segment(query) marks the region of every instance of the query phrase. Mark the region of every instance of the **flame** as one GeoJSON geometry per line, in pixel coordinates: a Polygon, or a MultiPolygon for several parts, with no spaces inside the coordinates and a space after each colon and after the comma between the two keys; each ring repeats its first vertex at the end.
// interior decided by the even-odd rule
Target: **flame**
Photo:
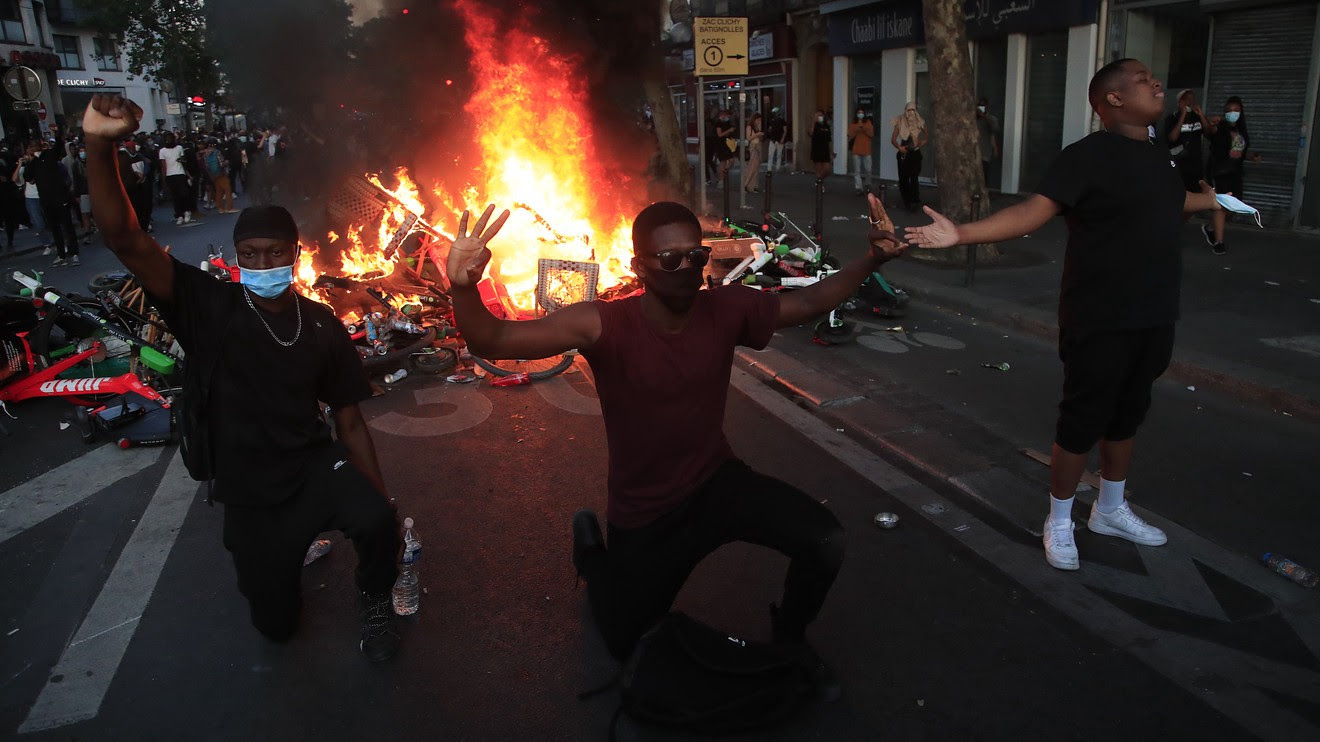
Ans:
{"type": "MultiPolygon", "coordinates": [[[[471,120],[480,163],[467,183],[435,184],[427,190],[437,207],[429,213],[422,190],[403,167],[394,171],[392,187],[375,174],[367,178],[397,201],[374,223],[353,224],[341,234],[330,233],[327,239],[339,249],[338,266],[324,265],[320,271],[360,280],[392,274],[397,255],[385,253],[401,226],[420,218],[451,234],[456,231],[462,211],[470,212],[470,227],[490,202],[512,214],[492,244],[491,274],[523,313],[534,310],[539,258],[598,263],[600,291],[613,287],[631,278],[631,218],[647,202],[642,181],[607,172],[593,135],[581,60],[559,53],[544,39],[524,29],[505,27],[477,0],[458,0],[457,7],[466,22],[466,41],[472,52],[473,93],[465,108],[471,120]],[[622,203],[611,214],[601,202],[622,203]]],[[[548,276],[547,291],[554,297],[582,297],[585,276],[548,276]]],[[[317,250],[305,247],[296,272],[299,287],[315,295],[317,250]]]]}

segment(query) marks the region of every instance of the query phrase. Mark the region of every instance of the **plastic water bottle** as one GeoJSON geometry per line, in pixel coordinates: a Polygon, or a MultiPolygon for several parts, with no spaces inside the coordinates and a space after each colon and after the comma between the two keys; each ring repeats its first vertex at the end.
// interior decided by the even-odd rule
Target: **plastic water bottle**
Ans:
{"type": "Polygon", "coordinates": [[[405,518],[403,522],[404,531],[403,540],[403,554],[400,572],[392,591],[393,608],[396,615],[405,616],[414,614],[419,610],[420,588],[416,565],[420,557],[422,545],[413,529],[414,523],[413,518],[405,518]]]}
{"type": "Polygon", "coordinates": [[[1262,557],[1262,562],[1268,567],[1306,588],[1314,588],[1320,581],[1320,576],[1308,569],[1286,557],[1268,551],[1262,557]]]}

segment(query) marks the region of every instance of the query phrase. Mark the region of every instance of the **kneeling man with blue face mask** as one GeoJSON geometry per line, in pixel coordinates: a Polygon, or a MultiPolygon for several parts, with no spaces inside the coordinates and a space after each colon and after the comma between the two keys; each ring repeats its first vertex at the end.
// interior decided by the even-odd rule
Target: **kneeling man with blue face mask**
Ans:
{"type": "Polygon", "coordinates": [[[394,656],[399,640],[388,595],[397,575],[398,526],[380,474],[372,441],[358,405],[372,394],[359,356],[342,324],[326,306],[300,296],[291,286],[299,239],[297,224],[287,210],[277,206],[250,207],[238,216],[233,236],[240,273],[240,283],[220,282],[201,270],[174,259],[137,224],[115,161],[115,144],[136,130],[142,113],[136,104],[117,95],[94,95],[83,117],[92,210],[107,244],[148,293],[186,353],[185,394],[189,404],[198,405],[201,424],[209,434],[214,498],[225,506],[223,545],[231,553],[241,593],[248,599],[253,625],[268,638],[283,643],[297,630],[300,608],[300,573],[307,548],[323,530],[341,530],[357,550],[362,619],[359,649],[373,662],[394,656]],[[320,403],[332,409],[337,437],[333,439],[320,403]]]}

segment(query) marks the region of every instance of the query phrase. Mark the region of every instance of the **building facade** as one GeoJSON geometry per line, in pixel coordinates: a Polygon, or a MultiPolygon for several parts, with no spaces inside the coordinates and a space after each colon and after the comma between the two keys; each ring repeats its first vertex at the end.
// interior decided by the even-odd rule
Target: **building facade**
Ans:
{"type": "Polygon", "coordinates": [[[93,94],[116,93],[131,98],[144,109],[143,128],[180,125],[184,117],[170,113],[169,82],[132,75],[127,71],[127,55],[121,44],[96,32],[87,22],[86,13],[69,0],[0,0],[0,75],[16,65],[33,69],[42,80],[38,110],[30,111],[15,108],[13,97],[5,93],[0,104],[0,136],[21,140],[40,134],[49,135],[52,130],[69,131],[80,128],[81,115],[93,94]]]}
{"type": "MultiPolygon", "coordinates": [[[[1170,113],[1179,90],[1193,89],[1208,116],[1221,113],[1227,96],[1241,96],[1253,148],[1264,160],[1246,165],[1244,200],[1260,209],[1267,226],[1320,229],[1320,149],[1312,146],[1311,130],[1320,110],[1317,88],[1320,80],[1320,1],[1311,0],[965,0],[965,9],[976,97],[986,96],[989,111],[1001,124],[1001,157],[990,165],[989,187],[1011,194],[1034,190],[1059,150],[1100,126],[1087,101],[1088,80],[1103,63],[1128,56],[1147,63],[1169,91],[1170,113]],[[1306,176],[1314,168],[1319,178],[1312,185],[1306,176]]],[[[939,124],[932,112],[921,0],[696,0],[690,3],[694,16],[747,16],[752,34],[752,64],[748,78],[703,78],[706,112],[721,107],[765,114],[774,105],[786,112],[797,168],[808,169],[805,134],[818,107],[832,116],[836,152],[845,153],[847,125],[859,105],[873,114],[877,129],[873,152],[879,176],[895,180],[898,168],[890,141],[891,123],[909,100],[916,102],[932,133],[921,177],[935,183],[933,151],[939,147],[939,124]]],[[[694,150],[701,129],[695,116],[692,50],[687,50],[671,75],[671,88],[694,150]]],[[[833,162],[836,174],[847,173],[851,159],[840,156],[833,162]]]]}

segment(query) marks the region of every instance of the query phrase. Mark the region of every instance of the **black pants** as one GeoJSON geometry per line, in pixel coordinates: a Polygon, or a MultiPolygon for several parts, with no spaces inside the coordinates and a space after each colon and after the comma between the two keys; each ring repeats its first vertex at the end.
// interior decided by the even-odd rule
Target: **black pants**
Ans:
{"type": "Polygon", "coordinates": [[[1098,440],[1121,441],[1134,437],[1151,404],[1153,384],[1169,366],[1174,342],[1174,324],[1133,330],[1093,330],[1070,328],[1060,331],[1059,355],[1064,364],[1064,382],[1057,423],[1055,442],[1066,451],[1077,454],[1088,453],[1098,440]]]}
{"type": "Polygon", "coordinates": [[[68,199],[50,198],[41,198],[40,205],[48,228],[52,235],[54,243],[57,249],[58,257],[62,259],[79,255],[78,238],[71,215],[68,199]]]}
{"type": "Polygon", "coordinates": [[[775,628],[777,641],[802,641],[806,626],[815,619],[843,562],[845,545],[842,528],[835,516],[819,502],[788,484],[756,472],[739,460],[728,461],[681,507],[649,525],[633,529],[608,528],[608,549],[603,562],[584,567],[592,613],[612,655],[621,660],[627,657],[643,632],[670,609],[676,595],[701,560],[724,544],[741,541],[771,548],[791,558],[775,628]]]}
{"type": "MultiPolygon", "coordinates": [[[[319,533],[330,530],[342,531],[353,543],[358,556],[357,587],[371,596],[389,593],[397,576],[397,560],[400,539],[396,514],[386,499],[348,459],[346,449],[336,444],[308,461],[301,486],[290,498],[272,507],[225,506],[223,541],[226,549],[231,553],[240,591],[249,601],[252,624],[275,642],[287,640],[297,627],[301,605],[300,577],[306,550],[319,533]]],[[[217,495],[223,498],[224,482],[217,482],[217,495]]]]}
{"type": "Polygon", "coordinates": [[[918,178],[922,167],[922,154],[920,150],[914,150],[906,153],[896,152],[898,172],[898,184],[905,207],[912,209],[921,202],[918,178]]]}
{"type": "Polygon", "coordinates": [[[193,199],[191,187],[187,175],[169,175],[166,180],[173,203],[174,217],[178,219],[193,211],[193,199]]]}

